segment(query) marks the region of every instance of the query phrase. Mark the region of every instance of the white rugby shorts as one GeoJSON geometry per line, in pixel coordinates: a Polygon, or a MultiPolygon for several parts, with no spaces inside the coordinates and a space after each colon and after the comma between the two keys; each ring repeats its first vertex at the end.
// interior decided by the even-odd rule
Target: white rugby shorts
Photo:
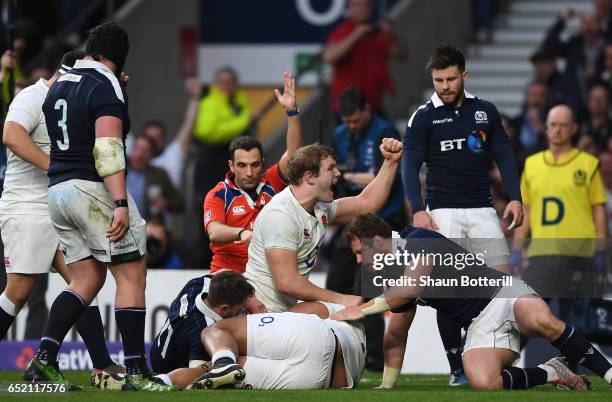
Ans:
{"type": "Polygon", "coordinates": [[[519,297],[531,295],[537,296],[536,292],[522,280],[513,277],[513,282],[512,286],[502,287],[498,293],[472,322],[468,328],[466,338],[464,349],[464,353],[471,349],[480,348],[499,348],[508,349],[520,356],[520,331],[515,317],[513,308],[516,301],[519,297]]]}
{"type": "Polygon", "coordinates": [[[115,263],[132,261],[138,259],[145,254],[146,248],[145,220],[141,217],[133,198],[128,194],[128,202],[130,227],[125,235],[119,242],[111,243],[106,233],[111,226],[115,204],[103,183],[74,179],[54,185],[49,188],[49,208],[51,219],[60,239],[60,247],[64,253],[66,264],[70,264],[91,256],[103,263],[115,263]]]}
{"type": "Polygon", "coordinates": [[[456,242],[471,253],[483,253],[485,263],[492,268],[509,263],[509,250],[503,233],[501,229],[496,211],[490,207],[484,208],[441,208],[428,211],[438,227],[438,232],[448,238],[456,242]]]}
{"type": "Polygon", "coordinates": [[[255,314],[247,316],[247,358],[243,368],[247,374],[242,386],[247,388],[260,389],[319,389],[329,387],[336,344],[334,333],[324,322],[325,321],[316,315],[286,312],[278,313],[255,314]]]}
{"type": "Polygon", "coordinates": [[[0,231],[4,248],[4,260],[7,273],[32,274],[41,274],[49,272],[55,255],[59,245],[59,238],[52,224],[49,216],[41,215],[0,215],[0,231]]]}

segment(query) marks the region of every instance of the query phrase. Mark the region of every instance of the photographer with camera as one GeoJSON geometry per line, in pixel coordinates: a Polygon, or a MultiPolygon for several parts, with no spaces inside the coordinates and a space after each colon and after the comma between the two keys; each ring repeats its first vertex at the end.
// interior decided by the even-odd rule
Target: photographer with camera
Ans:
{"type": "MultiPolygon", "coordinates": [[[[333,136],[332,147],[338,155],[338,168],[343,174],[338,184],[338,195],[342,197],[358,195],[374,178],[385,160],[377,148],[383,138],[400,138],[393,125],[373,112],[362,90],[351,86],[340,95],[338,111],[343,124],[337,127],[333,136]]],[[[331,259],[331,267],[327,277],[326,288],[340,293],[360,295],[361,286],[359,268],[354,255],[349,247],[342,242],[338,236],[331,259]]],[[[384,219],[396,230],[402,230],[407,223],[403,192],[399,174],[395,180],[388,200],[379,212],[379,216],[384,219]]],[[[382,342],[384,323],[381,315],[375,315],[366,319],[366,327],[368,343],[368,353],[366,367],[370,370],[382,370],[383,361],[382,350],[382,342]]],[[[342,227],[337,233],[343,233],[342,227]]]]}
{"type": "Polygon", "coordinates": [[[363,89],[373,111],[380,115],[385,115],[382,111],[382,100],[385,92],[394,93],[394,86],[388,64],[388,59],[404,60],[408,52],[408,48],[402,39],[396,33],[391,22],[386,19],[373,23],[373,17],[372,0],[348,0],[347,18],[331,32],[324,47],[322,57],[325,62],[332,65],[334,69],[331,85],[331,108],[338,113],[338,100],[342,92],[350,86],[356,86],[363,89]]]}
{"type": "Polygon", "coordinates": [[[147,262],[147,266],[151,268],[158,268],[173,269],[184,268],[184,263],[175,250],[173,241],[171,235],[161,219],[154,217],[147,221],[146,227],[147,245],[147,251],[146,256],[147,262]]]}

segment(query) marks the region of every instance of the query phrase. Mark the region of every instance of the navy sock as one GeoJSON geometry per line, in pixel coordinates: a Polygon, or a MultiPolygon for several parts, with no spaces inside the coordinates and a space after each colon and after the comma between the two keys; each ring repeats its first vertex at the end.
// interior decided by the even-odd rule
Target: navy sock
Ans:
{"type": "Polygon", "coordinates": [[[566,328],[560,337],[550,343],[561,351],[568,361],[570,365],[574,365],[579,364],[589,369],[598,375],[603,378],[612,366],[599,350],[596,349],[580,330],[576,329],[570,324],[566,323],[566,328]]]}
{"type": "Polygon", "coordinates": [[[115,319],[119,330],[121,334],[124,350],[124,359],[126,366],[126,373],[135,375],[148,374],[149,370],[146,364],[146,360],[144,342],[144,338],[145,318],[146,312],[145,308],[137,307],[129,307],[125,308],[115,308],[115,319]]]}
{"type": "Polygon", "coordinates": [[[462,351],[461,328],[456,321],[437,311],[437,323],[443,345],[445,349],[451,372],[455,372],[459,370],[463,370],[462,357],[462,351]]]}
{"type": "Polygon", "coordinates": [[[97,305],[93,306],[89,305],[80,316],[76,324],[77,329],[87,347],[89,353],[92,360],[93,368],[102,369],[107,367],[114,363],[109,354],[104,336],[104,329],[99,309],[97,305]]]}
{"type": "Polygon", "coordinates": [[[39,348],[35,356],[46,364],[54,364],[57,360],[57,355],[62,342],[68,332],[88,305],[76,292],[66,289],[58,295],[50,309],[49,318],[43,334],[39,348]]]}
{"type": "Polygon", "coordinates": [[[501,375],[503,382],[503,388],[508,390],[513,389],[527,389],[535,386],[542,385],[547,383],[547,371],[539,367],[522,369],[518,367],[506,367],[502,369],[501,375]]]}
{"type": "Polygon", "coordinates": [[[4,339],[9,329],[14,321],[16,317],[9,314],[1,308],[0,309],[0,340],[4,339]]]}
{"type": "Polygon", "coordinates": [[[20,308],[14,305],[8,298],[4,292],[0,296],[0,341],[4,339],[9,329],[13,323],[16,317],[19,312],[20,308]]]}

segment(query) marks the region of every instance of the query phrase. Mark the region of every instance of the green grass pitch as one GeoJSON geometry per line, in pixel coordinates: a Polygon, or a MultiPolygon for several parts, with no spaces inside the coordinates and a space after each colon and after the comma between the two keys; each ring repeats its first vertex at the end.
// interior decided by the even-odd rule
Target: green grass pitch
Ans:
{"type": "MultiPolygon", "coordinates": [[[[217,401],[224,402],[241,401],[256,402],[281,401],[300,402],[304,401],[347,402],[359,401],[376,402],[397,401],[406,402],[410,401],[425,402],[492,401],[496,402],[513,401],[552,401],[556,402],[573,401],[612,401],[612,389],[599,378],[591,378],[595,389],[590,392],[574,392],[557,390],[550,386],[542,386],[531,390],[507,392],[501,391],[491,392],[473,391],[466,387],[454,388],[447,387],[447,377],[439,375],[405,375],[400,377],[394,390],[371,389],[380,383],[381,375],[376,373],[366,373],[357,390],[271,391],[249,390],[182,391],[171,393],[149,393],[106,391],[100,391],[87,385],[84,392],[76,392],[68,394],[11,394],[4,392],[0,395],[0,401],[43,401],[47,398],[50,402],[63,400],[95,402],[152,400],[161,401],[169,400],[176,401],[212,402],[217,401]]],[[[13,371],[0,371],[0,382],[4,390],[8,383],[20,383],[21,373],[13,371]]],[[[66,372],[67,376],[78,385],[89,384],[88,372],[66,372]]]]}

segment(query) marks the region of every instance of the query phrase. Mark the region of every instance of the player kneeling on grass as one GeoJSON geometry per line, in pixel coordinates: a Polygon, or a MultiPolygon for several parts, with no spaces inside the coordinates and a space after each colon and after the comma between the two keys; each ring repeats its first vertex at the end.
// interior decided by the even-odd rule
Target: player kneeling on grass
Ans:
{"type": "MultiPolygon", "coordinates": [[[[424,265],[421,258],[420,262],[409,262],[403,272],[403,278],[415,278],[416,286],[389,286],[383,295],[360,306],[348,307],[334,315],[334,319],[351,321],[388,310],[405,313],[402,317],[405,321],[390,328],[385,338],[385,356],[388,364],[393,360],[394,365],[388,367],[383,377],[383,387],[392,387],[398,375],[405,349],[407,333],[418,304],[427,305],[453,318],[463,327],[468,327],[463,359],[464,368],[471,387],[475,389],[525,389],[548,383],[564,388],[583,390],[589,389],[589,381],[571,371],[568,366],[580,364],[597,374],[610,384],[612,380],[612,366],[607,360],[585,337],[579,330],[555,317],[546,303],[524,282],[515,278],[509,284],[503,273],[484,266],[459,268],[456,263],[452,266],[424,265]],[[537,367],[523,369],[511,366],[519,356],[520,334],[530,337],[544,337],[562,352],[564,358],[555,358],[537,367]],[[501,285],[485,287],[466,287],[454,286],[451,281],[447,287],[419,286],[421,276],[435,280],[446,279],[459,279],[461,275],[474,279],[480,278],[501,285]],[[397,331],[401,324],[405,327],[405,331],[397,331]],[[396,355],[390,360],[392,348],[396,355]]],[[[392,251],[391,228],[383,221],[370,213],[355,218],[348,230],[352,234],[351,247],[359,262],[363,262],[363,255],[380,253],[387,254],[392,251]],[[361,246],[365,238],[373,239],[373,247],[369,250],[361,246]]],[[[409,226],[400,234],[406,242],[405,251],[427,255],[439,254],[456,256],[467,251],[434,231],[409,226]]]]}
{"type": "Polygon", "coordinates": [[[207,275],[192,279],[185,285],[171,304],[168,318],[162,328],[153,341],[149,354],[152,368],[157,375],[153,378],[166,384],[184,387],[210,370],[208,362],[212,359],[205,350],[200,338],[202,330],[220,320],[238,315],[245,311],[248,298],[254,295],[254,289],[241,275],[231,271],[221,271],[214,275],[207,275]],[[178,368],[185,368],[171,380],[166,374],[178,368]]]}
{"type": "MultiPolygon", "coordinates": [[[[295,305],[290,312],[257,314],[226,319],[206,328],[202,333],[202,341],[207,351],[212,357],[213,366],[211,370],[193,382],[190,389],[212,389],[237,386],[251,389],[298,389],[351,388],[357,386],[365,365],[366,343],[363,326],[359,323],[344,323],[328,319],[330,315],[342,308],[342,305],[320,302],[308,302],[295,305]]],[[[187,378],[187,369],[178,369],[167,375],[174,384],[187,378]]]]}

